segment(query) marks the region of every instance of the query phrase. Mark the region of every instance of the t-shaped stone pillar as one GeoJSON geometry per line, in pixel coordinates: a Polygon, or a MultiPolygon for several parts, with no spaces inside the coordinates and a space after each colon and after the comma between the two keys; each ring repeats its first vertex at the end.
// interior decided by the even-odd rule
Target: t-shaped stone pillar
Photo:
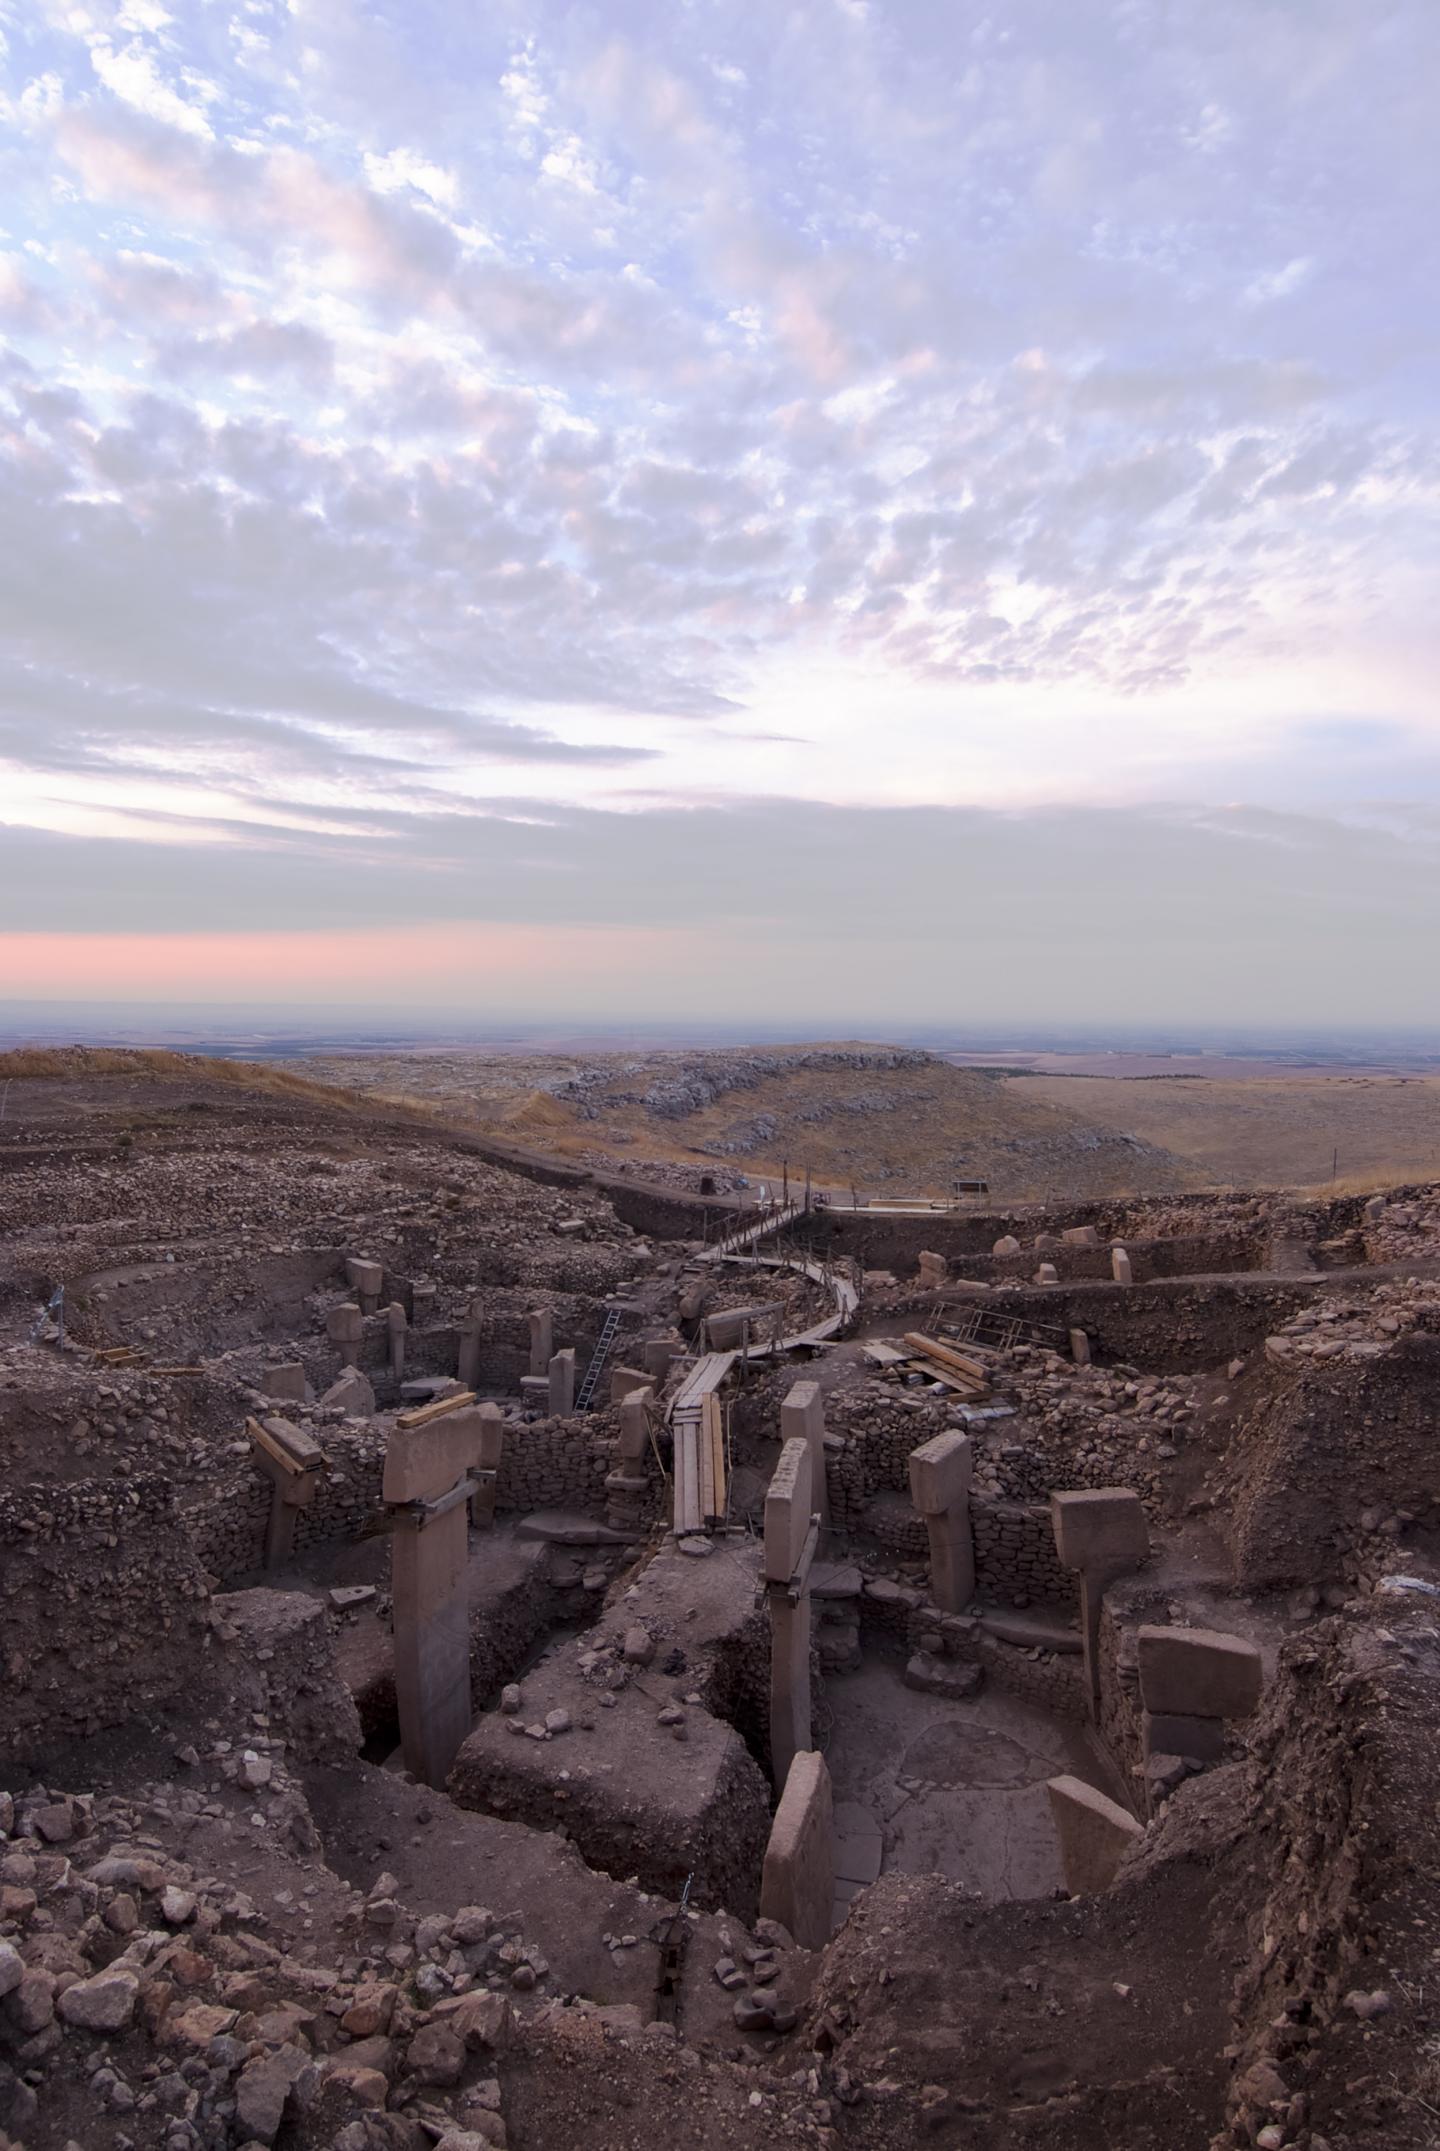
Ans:
{"type": "Polygon", "coordinates": [[[651,1390],[652,1378],[648,1372],[621,1365],[611,1368],[609,1394],[611,1404],[620,1404],[627,1395],[639,1390],[651,1390]]]}
{"type": "Polygon", "coordinates": [[[546,1375],[553,1352],[553,1314],[550,1308],[531,1311],[528,1316],[529,1332],[529,1374],[533,1376],[546,1375]]]}
{"type": "Polygon", "coordinates": [[[1117,1245],[1111,1249],[1112,1273],[1113,1282],[1129,1286],[1132,1282],[1132,1266],[1128,1252],[1123,1246],[1117,1245]]]}
{"type": "Polygon", "coordinates": [[[770,1741],[772,1771],[776,1785],[784,1788],[795,1754],[811,1748],[809,1573],[818,1536],[818,1518],[812,1517],[812,1465],[808,1442],[798,1437],[785,1442],[766,1496],[764,1519],[764,1559],[771,1632],[770,1741]]]}
{"type": "Polygon", "coordinates": [[[466,1582],[468,1474],[475,1457],[477,1433],[468,1410],[460,1409],[409,1429],[396,1426],[387,1443],[382,1489],[384,1500],[395,1507],[391,1546],[396,1691],[403,1757],[407,1768],[425,1783],[440,1786],[471,1726],[470,1645],[466,1582]]]}
{"type": "Polygon", "coordinates": [[[345,1265],[348,1285],[356,1292],[362,1313],[371,1314],[377,1312],[384,1279],[384,1272],[382,1263],[367,1258],[347,1257],[345,1265]]]}
{"type": "Polygon", "coordinates": [[[478,1408],[480,1423],[476,1454],[476,1467],[481,1477],[472,1497],[470,1514],[472,1524],[478,1528],[493,1528],[498,1495],[499,1474],[503,1458],[505,1415],[499,1404],[485,1403],[478,1408]]]}
{"type": "Polygon", "coordinates": [[[473,1439],[472,1470],[475,1474],[470,1503],[470,1522],[477,1529],[493,1529],[498,1487],[498,1474],[503,1456],[504,1414],[499,1404],[489,1402],[460,1408],[451,1415],[451,1424],[460,1423],[473,1439]]]}
{"type": "Polygon", "coordinates": [[[571,1347],[553,1355],[548,1364],[548,1412],[551,1417],[566,1416],[573,1413],[576,1381],[576,1349],[571,1347]]]}
{"type": "Polygon", "coordinates": [[[658,1383],[663,1384],[671,1363],[680,1348],[674,1340],[661,1337],[647,1340],[643,1348],[643,1357],[647,1372],[658,1383]]]}
{"type": "Polygon", "coordinates": [[[1060,1491],[1051,1495],[1051,1514],[1058,1559],[1062,1567],[1079,1574],[1084,1668],[1087,1698],[1092,1717],[1098,1715],[1100,1693],[1098,1653],[1100,1614],[1104,1591],[1117,1577],[1143,1564],[1149,1553],[1148,1528],[1139,1495],[1130,1489],[1060,1491]]]}
{"type": "Polygon", "coordinates": [[[932,1600],[943,1612],[960,1613],[974,1599],[975,1568],[969,1497],[974,1464],[971,1438],[958,1432],[945,1432],[917,1447],[909,1457],[909,1475],[913,1504],[925,1520],[929,1540],[932,1600]]]}
{"type": "Polygon", "coordinates": [[[326,1466],[325,1454],[311,1435],[282,1418],[272,1416],[262,1422],[247,1418],[246,1429],[253,1446],[253,1461],[271,1484],[271,1503],[267,1522],[264,1563],[267,1570],[285,1565],[292,1553],[300,1510],[311,1504],[326,1466]]]}
{"type": "Polygon", "coordinates": [[[619,1413],[619,1456],[628,1465],[636,1464],[645,1457],[649,1443],[648,1407],[653,1398],[653,1388],[631,1390],[621,1401],[619,1413]]]}
{"type": "Polygon", "coordinates": [[[386,1310],[386,1319],[389,1369],[392,1379],[398,1383],[403,1380],[406,1348],[407,1318],[402,1303],[394,1302],[386,1310]]]}
{"type": "Polygon", "coordinates": [[[1091,1894],[1108,1888],[1122,1857],[1144,1834],[1142,1825],[1131,1813],[1084,1781],[1068,1774],[1047,1781],[1051,1810],[1058,1836],[1065,1887],[1072,1895],[1091,1894]]]}
{"type": "Polygon", "coordinates": [[[648,1386],[630,1391],[619,1404],[619,1437],[616,1446],[616,1468],[606,1476],[607,1522],[613,1530],[632,1530],[639,1527],[649,1489],[646,1461],[650,1440],[648,1410],[654,1391],[648,1386]]]}
{"type": "Polygon", "coordinates": [[[358,1365],[360,1349],[364,1334],[364,1319],[359,1305],[352,1302],[339,1304],[329,1310],[326,1317],[327,1335],[338,1351],[342,1366],[353,1367],[358,1365]]]}
{"type": "Polygon", "coordinates": [[[1225,1720],[1249,1716],[1259,1702],[1263,1686],[1263,1664],[1259,1649],[1245,1638],[1225,1632],[1147,1624],[1137,1630],[1137,1657],[1143,1713],[1143,1737],[1146,1760],[1155,1754],[1178,1755],[1204,1764],[1222,1759],[1225,1750],[1225,1720]]]}
{"type": "Polygon", "coordinates": [[[820,1950],[830,1938],[834,1916],[835,1866],[832,1793],[829,1772],[823,1756],[809,1750],[796,1756],[789,1770],[774,1819],[764,1859],[760,1898],[761,1915],[785,1926],[802,1949],[820,1950]]]}
{"type": "Polygon", "coordinates": [[[460,1326],[457,1359],[457,1378],[464,1389],[473,1389],[478,1381],[480,1363],[482,1310],[480,1294],[476,1293],[469,1300],[465,1316],[460,1326]]]}
{"type": "Polygon", "coordinates": [[[819,1384],[811,1379],[793,1383],[781,1404],[780,1433],[782,1443],[795,1437],[805,1440],[810,1453],[812,1499],[824,1526],[829,1518],[823,1397],[819,1384]]]}

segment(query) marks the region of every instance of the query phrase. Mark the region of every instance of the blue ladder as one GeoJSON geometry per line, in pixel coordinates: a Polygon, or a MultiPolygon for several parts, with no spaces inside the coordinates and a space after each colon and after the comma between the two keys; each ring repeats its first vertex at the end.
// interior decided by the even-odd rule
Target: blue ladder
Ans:
{"type": "Polygon", "coordinates": [[[593,1354],[585,1372],[576,1401],[576,1409],[581,1412],[589,1409],[620,1323],[620,1312],[612,1307],[608,1312],[593,1354]]]}

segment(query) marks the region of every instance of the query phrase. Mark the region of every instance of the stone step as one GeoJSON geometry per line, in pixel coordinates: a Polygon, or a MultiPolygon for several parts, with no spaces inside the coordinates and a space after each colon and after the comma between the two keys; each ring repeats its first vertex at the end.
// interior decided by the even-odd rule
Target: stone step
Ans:
{"type": "Polygon", "coordinates": [[[835,1599],[860,1598],[863,1582],[862,1573],[857,1564],[816,1561],[812,1566],[810,1578],[811,1599],[835,1599]]]}
{"type": "Polygon", "coordinates": [[[1079,1630],[1058,1614],[1014,1609],[987,1609],[981,1615],[980,1624],[983,1632],[999,1640],[1023,1648],[1041,1648],[1064,1654],[1079,1654],[1083,1647],[1079,1630]]]}
{"type": "Polygon", "coordinates": [[[540,1540],[554,1544],[572,1546],[615,1544],[634,1544],[634,1534],[612,1529],[589,1517],[561,1512],[541,1511],[525,1517],[515,1526],[515,1535],[520,1539],[540,1540]]]}

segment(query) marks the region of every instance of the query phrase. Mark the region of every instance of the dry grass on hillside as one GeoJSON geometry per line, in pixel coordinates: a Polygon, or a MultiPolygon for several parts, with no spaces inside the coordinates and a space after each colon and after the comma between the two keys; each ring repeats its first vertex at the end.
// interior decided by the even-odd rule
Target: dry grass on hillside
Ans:
{"type": "Polygon", "coordinates": [[[20,1048],[0,1053],[0,1081],[90,1082],[100,1080],[196,1082],[335,1106],[353,1106],[358,1100],[352,1095],[266,1065],[156,1048],[100,1048],[76,1046],[60,1048],[20,1048]]]}
{"type": "Polygon", "coordinates": [[[714,1164],[766,1182],[811,1175],[815,1185],[842,1193],[852,1185],[869,1193],[944,1195],[957,1177],[984,1177],[998,1201],[1185,1191],[1201,1181],[1188,1162],[1130,1140],[1125,1131],[1094,1127],[1069,1107],[1010,1091],[997,1077],[933,1059],[907,1059],[900,1065],[804,1065],[806,1055],[871,1051],[844,1041],[808,1047],[639,1055],[497,1055],[457,1050],[441,1054],[336,1056],[305,1064],[314,1072],[376,1100],[402,1100],[509,1142],[571,1161],[623,1161],[640,1174],[648,1163],[693,1169],[714,1164]],[[666,1112],[648,1101],[691,1070],[708,1075],[738,1065],[744,1078],[692,1111],[666,1112]],[[777,1054],[794,1065],[763,1067],[777,1054]],[[568,1079],[572,1086],[558,1096],[552,1086],[568,1079]]]}
{"type": "Polygon", "coordinates": [[[1331,1190],[1361,1192],[1381,1185],[1440,1176],[1440,1079],[1421,1076],[1335,1076],[1211,1080],[1206,1078],[1140,1080],[1105,1077],[1009,1077],[1002,1080],[1012,1095],[1066,1107],[1096,1127],[1122,1128],[1191,1161],[1207,1181],[1235,1187],[1297,1187],[1331,1190]]]}

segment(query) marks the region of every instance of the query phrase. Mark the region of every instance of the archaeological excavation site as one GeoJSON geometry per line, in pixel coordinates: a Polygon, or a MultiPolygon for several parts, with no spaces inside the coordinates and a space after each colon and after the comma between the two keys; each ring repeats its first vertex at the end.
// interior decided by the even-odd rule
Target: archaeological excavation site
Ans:
{"type": "Polygon", "coordinates": [[[717,1192],[514,1154],[434,1114],[227,1063],[79,1051],[0,1069],[0,2142],[29,2151],[545,2151],[794,2146],[985,2151],[1415,2151],[1440,2141],[1440,1442],[1440,1186],[1327,1196],[1205,1191],[1005,1203],[981,1185],[946,1202],[809,1198],[802,1178],[717,1192]]]}

